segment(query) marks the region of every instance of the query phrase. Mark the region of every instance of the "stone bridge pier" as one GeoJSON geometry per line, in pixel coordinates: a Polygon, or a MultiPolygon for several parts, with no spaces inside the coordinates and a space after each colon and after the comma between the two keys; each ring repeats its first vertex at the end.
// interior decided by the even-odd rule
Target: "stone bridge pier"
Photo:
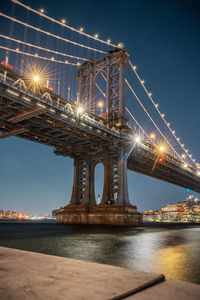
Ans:
{"type": "Polygon", "coordinates": [[[72,224],[99,224],[122,225],[138,225],[142,223],[142,215],[137,212],[137,207],[130,204],[128,192],[127,175],[127,167],[126,152],[123,146],[121,146],[116,153],[110,154],[109,150],[105,156],[104,152],[104,158],[100,160],[92,156],[86,158],[74,159],[74,175],[72,193],[70,202],[67,206],[63,207],[57,215],[57,223],[72,224]],[[104,178],[101,179],[104,181],[103,192],[101,203],[97,205],[95,197],[95,166],[100,162],[102,162],[104,166],[104,178]]]}

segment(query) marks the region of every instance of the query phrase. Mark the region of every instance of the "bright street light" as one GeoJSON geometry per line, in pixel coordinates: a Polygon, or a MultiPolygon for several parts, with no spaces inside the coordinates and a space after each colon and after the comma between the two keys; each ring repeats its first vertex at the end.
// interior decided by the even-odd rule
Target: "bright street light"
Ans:
{"type": "Polygon", "coordinates": [[[98,104],[97,104],[101,111],[102,113],[103,111],[104,104],[103,101],[99,101],[98,104]]]}
{"type": "Polygon", "coordinates": [[[165,150],[164,146],[160,146],[159,150],[162,152],[165,150]]]}
{"type": "Polygon", "coordinates": [[[78,114],[84,113],[83,112],[83,107],[79,106],[77,110],[78,114]]]}
{"type": "Polygon", "coordinates": [[[141,139],[140,136],[136,136],[135,138],[135,142],[138,143],[142,140],[141,139]]]}
{"type": "Polygon", "coordinates": [[[39,82],[40,79],[38,75],[34,75],[33,78],[34,83],[35,82],[39,82]]]}

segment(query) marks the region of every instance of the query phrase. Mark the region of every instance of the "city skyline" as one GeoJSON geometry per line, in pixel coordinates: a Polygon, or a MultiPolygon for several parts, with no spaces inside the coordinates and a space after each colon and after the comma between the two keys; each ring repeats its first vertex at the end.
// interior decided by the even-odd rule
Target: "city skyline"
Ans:
{"type": "MultiPolygon", "coordinates": [[[[113,8],[111,4],[103,3],[107,8],[105,23],[101,18],[103,12],[102,8],[96,13],[96,18],[89,19],[88,15],[94,13],[95,7],[90,7],[88,0],[85,7],[81,6],[81,12],[77,12],[76,7],[82,3],[78,1],[68,4],[64,4],[62,9],[56,8],[54,1],[24,1],[24,3],[36,8],[44,7],[49,13],[59,19],[64,10],[74,26],[84,25],[89,33],[96,31],[103,36],[109,36],[114,40],[124,42],[126,49],[130,52],[131,56],[150,89],[176,130],[195,158],[200,162],[199,148],[200,144],[198,128],[199,115],[198,111],[200,107],[198,86],[200,63],[199,57],[200,41],[198,33],[199,20],[194,1],[189,4],[185,1],[164,1],[161,5],[158,1],[142,2],[150,8],[142,11],[142,4],[136,1],[131,4],[126,1],[122,5],[128,14],[128,21],[120,14],[118,6],[113,8]],[[137,12],[134,19],[130,19],[131,15],[130,11],[137,12]],[[115,19],[122,21],[115,25],[116,29],[112,28],[115,19]]],[[[9,138],[0,141],[1,166],[0,177],[1,205],[11,209],[14,205],[18,211],[23,207],[29,212],[31,208],[34,214],[50,211],[65,205],[70,201],[73,178],[73,161],[69,158],[54,156],[52,148],[37,144],[17,138],[9,138]]],[[[138,206],[139,211],[158,208],[168,203],[170,199],[176,198],[175,201],[181,201],[187,194],[187,190],[158,180],[128,171],[128,177],[130,201],[138,206]]],[[[98,194],[102,195],[102,186],[103,166],[99,164],[96,168],[96,201],[98,194]]],[[[1,4],[2,11],[7,9],[1,4]]],[[[5,59],[1,54],[1,60],[5,59]]]]}

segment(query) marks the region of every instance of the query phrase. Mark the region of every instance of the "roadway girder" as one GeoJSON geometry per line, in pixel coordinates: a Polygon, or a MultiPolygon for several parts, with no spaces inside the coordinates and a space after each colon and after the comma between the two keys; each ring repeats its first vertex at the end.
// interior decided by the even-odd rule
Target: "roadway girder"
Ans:
{"type": "Polygon", "coordinates": [[[32,108],[18,113],[8,118],[7,117],[7,122],[8,121],[13,124],[26,120],[30,119],[31,118],[41,114],[44,113],[45,110],[44,109],[39,107],[34,107],[36,108],[32,108]]]}

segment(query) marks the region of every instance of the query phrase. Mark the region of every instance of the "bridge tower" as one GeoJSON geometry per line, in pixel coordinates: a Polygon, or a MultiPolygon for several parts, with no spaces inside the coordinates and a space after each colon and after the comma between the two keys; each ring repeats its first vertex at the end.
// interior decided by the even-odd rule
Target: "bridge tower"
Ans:
{"type": "Polygon", "coordinates": [[[107,121],[111,121],[119,126],[123,126],[127,124],[127,119],[125,115],[125,69],[128,64],[129,55],[127,51],[120,49],[115,49],[117,50],[110,51],[102,58],[97,60],[93,59],[89,61],[84,63],[79,67],[77,80],[79,80],[79,101],[91,112],[95,114],[96,110],[95,96],[96,82],[98,76],[102,76],[106,82],[106,90],[105,94],[106,106],[106,117],[107,121]]]}
{"type": "MultiPolygon", "coordinates": [[[[101,153],[97,155],[95,151],[89,154],[84,153],[78,158],[74,158],[74,177],[72,194],[70,204],[63,208],[57,217],[57,222],[62,223],[70,223],[117,224],[121,225],[128,224],[137,224],[141,223],[141,216],[137,211],[137,207],[130,205],[127,181],[127,161],[126,157],[127,149],[127,145],[119,144],[111,146],[99,145],[101,149],[101,153]],[[104,186],[102,199],[100,205],[96,205],[94,185],[94,170],[97,163],[104,163],[104,186]]],[[[118,127],[121,132],[129,130],[127,124],[128,120],[125,114],[125,69],[128,64],[129,55],[128,52],[122,49],[118,49],[108,52],[105,56],[97,60],[93,59],[83,63],[79,68],[77,78],[79,82],[79,103],[83,106],[85,110],[96,115],[96,105],[95,94],[97,77],[102,76],[106,82],[105,103],[105,110],[104,117],[108,123],[118,127]]]]}

